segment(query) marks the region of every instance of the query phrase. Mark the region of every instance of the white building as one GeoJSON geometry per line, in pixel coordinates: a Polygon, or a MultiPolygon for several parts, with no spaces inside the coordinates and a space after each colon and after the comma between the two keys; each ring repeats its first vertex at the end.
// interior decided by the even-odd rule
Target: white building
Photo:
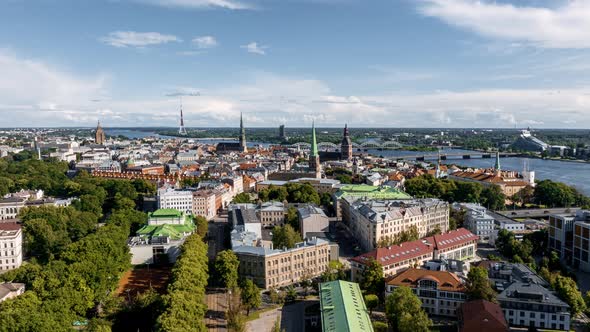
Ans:
{"type": "Polygon", "coordinates": [[[21,226],[19,224],[6,222],[7,223],[0,223],[0,273],[9,270],[15,269],[20,267],[22,263],[22,255],[23,239],[21,226]]]}
{"type": "Polygon", "coordinates": [[[479,236],[480,242],[485,243],[489,243],[491,238],[493,238],[493,234],[495,229],[495,219],[491,215],[487,213],[487,209],[477,204],[468,203],[466,204],[461,204],[462,207],[466,209],[466,211],[464,223],[464,227],[470,230],[475,235],[479,236]]]}
{"type": "Polygon", "coordinates": [[[188,214],[192,214],[193,210],[193,193],[190,191],[181,190],[177,190],[170,188],[163,188],[158,191],[158,208],[163,209],[173,209],[188,214]]]}
{"type": "Polygon", "coordinates": [[[25,199],[13,197],[8,197],[10,198],[0,199],[0,220],[13,219],[17,217],[21,209],[25,207],[25,199]]]}

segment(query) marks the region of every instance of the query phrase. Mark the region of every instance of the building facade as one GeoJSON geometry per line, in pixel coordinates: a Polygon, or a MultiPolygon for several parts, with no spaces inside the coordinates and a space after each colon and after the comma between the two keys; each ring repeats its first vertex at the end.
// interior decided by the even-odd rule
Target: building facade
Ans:
{"type": "Polygon", "coordinates": [[[170,188],[165,188],[158,190],[158,208],[163,209],[174,209],[183,212],[187,214],[192,214],[193,210],[193,194],[191,191],[181,190],[177,190],[170,188]]]}
{"type": "Polygon", "coordinates": [[[467,204],[461,204],[466,210],[464,222],[464,227],[470,230],[471,232],[479,237],[480,242],[485,243],[489,243],[491,238],[493,238],[493,234],[495,230],[495,219],[491,215],[487,213],[487,209],[483,206],[476,204],[471,203],[467,204]]]}
{"type": "Polygon", "coordinates": [[[248,246],[240,246],[232,248],[240,262],[238,271],[240,275],[252,280],[260,287],[264,289],[281,287],[285,287],[301,281],[304,278],[314,278],[320,276],[328,268],[331,257],[331,246],[327,241],[317,238],[313,238],[297,244],[294,248],[279,250],[262,247],[248,246]]]}
{"type": "Polygon", "coordinates": [[[329,219],[321,208],[314,206],[310,205],[306,205],[297,209],[300,231],[302,238],[308,237],[308,234],[315,234],[322,233],[324,234],[329,232],[329,219]]]}
{"type": "Polygon", "coordinates": [[[395,241],[396,237],[403,232],[408,232],[414,228],[417,232],[419,237],[423,237],[437,229],[444,234],[449,228],[449,203],[436,199],[417,199],[415,200],[393,201],[356,201],[349,208],[349,227],[356,237],[363,250],[373,250],[380,246],[384,246],[395,241]]]}
{"type": "Polygon", "coordinates": [[[192,214],[195,216],[200,216],[204,217],[208,220],[213,219],[217,214],[217,203],[216,196],[214,192],[210,190],[200,190],[192,193],[193,197],[192,214]]]}
{"type": "Polygon", "coordinates": [[[19,224],[7,222],[8,223],[0,223],[0,273],[18,268],[22,265],[22,256],[23,238],[22,229],[19,224]]]}
{"type": "Polygon", "coordinates": [[[0,220],[15,219],[22,208],[26,207],[25,206],[26,199],[14,197],[10,197],[8,198],[0,199],[0,220]]]}

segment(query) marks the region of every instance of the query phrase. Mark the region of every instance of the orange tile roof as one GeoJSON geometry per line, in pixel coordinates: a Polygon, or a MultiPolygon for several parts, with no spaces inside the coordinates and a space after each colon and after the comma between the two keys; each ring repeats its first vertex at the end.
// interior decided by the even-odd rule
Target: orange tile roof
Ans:
{"type": "Polygon", "coordinates": [[[387,285],[400,286],[406,286],[412,288],[418,288],[418,282],[422,280],[431,280],[437,283],[437,289],[445,291],[462,292],[466,291],[465,285],[458,276],[453,273],[446,271],[434,271],[423,269],[410,268],[387,280],[387,285]]]}

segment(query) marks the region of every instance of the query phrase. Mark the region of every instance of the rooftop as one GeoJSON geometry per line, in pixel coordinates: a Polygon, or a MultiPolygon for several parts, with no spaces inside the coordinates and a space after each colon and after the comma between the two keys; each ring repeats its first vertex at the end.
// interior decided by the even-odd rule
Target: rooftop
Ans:
{"type": "Polygon", "coordinates": [[[159,209],[147,215],[150,218],[178,218],[182,217],[183,213],[180,211],[173,209],[159,209]]]}
{"type": "Polygon", "coordinates": [[[322,330],[325,332],[343,332],[350,331],[354,332],[373,331],[372,324],[358,284],[340,280],[320,284],[320,301],[322,321],[322,330]]]}
{"type": "Polygon", "coordinates": [[[437,289],[445,291],[460,292],[464,292],[466,291],[464,283],[459,278],[456,274],[446,271],[435,271],[422,269],[410,268],[393,277],[387,281],[387,285],[400,286],[406,286],[412,288],[418,287],[418,283],[423,280],[429,280],[437,283],[437,289]]]}

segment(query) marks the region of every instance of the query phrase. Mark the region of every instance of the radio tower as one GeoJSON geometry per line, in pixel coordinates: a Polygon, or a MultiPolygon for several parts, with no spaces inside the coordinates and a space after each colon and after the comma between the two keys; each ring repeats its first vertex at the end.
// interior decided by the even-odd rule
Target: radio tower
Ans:
{"type": "Polygon", "coordinates": [[[182,96],[180,99],[180,121],[179,134],[181,135],[185,135],[187,134],[186,130],[184,126],[183,114],[182,105],[182,96]]]}

